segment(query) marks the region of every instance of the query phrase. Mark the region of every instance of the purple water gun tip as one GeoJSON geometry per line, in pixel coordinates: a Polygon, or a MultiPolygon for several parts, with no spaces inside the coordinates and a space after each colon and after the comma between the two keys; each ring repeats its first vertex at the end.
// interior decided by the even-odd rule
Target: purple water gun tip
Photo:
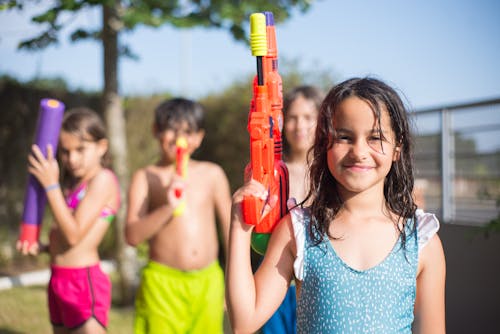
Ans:
{"type": "Polygon", "coordinates": [[[264,12],[263,12],[265,16],[266,20],[266,26],[273,26],[274,24],[274,17],[272,12],[266,11],[264,12]]]}
{"type": "Polygon", "coordinates": [[[41,102],[41,106],[43,109],[60,110],[65,108],[65,105],[61,102],[57,100],[49,98],[43,98],[41,102]]]}

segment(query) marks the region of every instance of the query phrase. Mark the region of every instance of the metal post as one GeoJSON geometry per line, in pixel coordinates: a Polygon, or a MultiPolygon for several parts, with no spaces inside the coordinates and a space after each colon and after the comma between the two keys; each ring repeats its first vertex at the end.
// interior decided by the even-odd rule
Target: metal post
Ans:
{"type": "Polygon", "coordinates": [[[453,219],[455,214],[454,195],[455,162],[454,134],[451,115],[449,109],[441,109],[441,160],[442,172],[441,176],[442,182],[442,218],[444,222],[450,223],[453,219]]]}

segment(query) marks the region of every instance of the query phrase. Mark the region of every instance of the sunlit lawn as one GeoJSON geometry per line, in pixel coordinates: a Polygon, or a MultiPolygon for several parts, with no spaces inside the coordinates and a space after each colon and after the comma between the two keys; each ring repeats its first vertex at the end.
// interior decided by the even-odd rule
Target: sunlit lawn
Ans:
{"type": "MultiPolygon", "coordinates": [[[[0,334],[37,334],[52,333],[51,326],[49,320],[46,295],[46,286],[36,286],[32,287],[19,287],[0,291],[0,334]]],[[[129,334],[133,333],[133,308],[129,307],[125,308],[113,306],[110,313],[110,321],[108,333],[113,334],[129,334]]]]}
{"type": "MultiPolygon", "coordinates": [[[[18,287],[0,291],[0,334],[48,334],[52,333],[51,326],[49,321],[46,292],[46,286],[34,286],[30,287],[18,287]]],[[[134,312],[133,307],[119,307],[113,304],[110,313],[110,323],[108,329],[108,334],[133,334],[133,316],[134,312]]],[[[225,333],[230,333],[227,322],[225,324],[225,333]]]]}

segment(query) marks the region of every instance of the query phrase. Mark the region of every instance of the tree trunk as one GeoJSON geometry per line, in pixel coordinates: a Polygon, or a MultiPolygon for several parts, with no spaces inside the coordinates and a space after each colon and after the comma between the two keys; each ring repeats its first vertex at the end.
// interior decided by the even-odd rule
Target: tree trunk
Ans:
{"type": "Polygon", "coordinates": [[[104,87],[103,98],[104,110],[110,142],[110,150],[113,161],[113,168],[117,175],[119,180],[122,203],[118,212],[115,226],[116,254],[117,268],[120,281],[120,297],[123,304],[132,303],[135,284],[137,280],[137,265],[135,248],[131,247],[126,244],[124,236],[126,192],[128,188],[129,178],[127,163],[127,150],[125,118],[120,97],[118,91],[118,34],[121,27],[118,12],[120,1],[116,0],[103,6],[103,32],[102,36],[104,56],[104,87]]]}

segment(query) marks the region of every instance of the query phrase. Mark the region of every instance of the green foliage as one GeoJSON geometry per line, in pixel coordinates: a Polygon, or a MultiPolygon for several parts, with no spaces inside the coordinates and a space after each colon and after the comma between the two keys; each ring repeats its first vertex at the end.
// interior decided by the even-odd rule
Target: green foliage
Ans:
{"type": "MultiPolygon", "coordinates": [[[[500,213],[499,213],[496,218],[495,218],[491,220],[484,226],[480,228],[480,232],[482,232],[485,237],[485,238],[489,238],[492,233],[500,233],[500,213]]],[[[498,193],[499,187],[498,180],[493,187],[497,190],[496,199],[496,205],[497,209],[500,209],[500,194],[498,193]]]]}
{"type": "Polygon", "coordinates": [[[26,40],[19,43],[18,48],[21,49],[35,50],[39,49],[43,49],[52,44],[57,44],[58,42],[57,38],[54,32],[52,31],[46,31],[31,39],[26,40]]]}
{"type": "Polygon", "coordinates": [[[493,233],[500,233],[500,214],[498,217],[490,221],[488,224],[481,228],[482,231],[486,238],[487,238],[493,233]]]}
{"type": "MultiPolygon", "coordinates": [[[[247,41],[248,35],[249,17],[252,12],[269,11],[273,12],[276,23],[283,22],[291,16],[294,9],[305,13],[310,7],[313,0],[245,0],[237,1],[217,0],[199,1],[195,0],[183,1],[133,0],[123,1],[117,12],[119,20],[114,27],[115,31],[126,30],[130,31],[141,25],[158,27],[164,24],[169,24],[178,28],[190,28],[198,26],[210,28],[218,28],[226,30],[237,40],[247,41]]],[[[46,26],[42,32],[35,36],[20,43],[18,47],[33,50],[42,49],[52,44],[58,43],[59,31],[70,21],[62,22],[60,15],[70,13],[74,14],[83,9],[93,7],[112,6],[114,1],[104,0],[59,0],[44,12],[32,18],[33,22],[46,26]]],[[[80,27],[75,27],[70,36],[71,41],[78,41],[84,39],[97,39],[101,34],[101,28],[90,30],[80,27]]],[[[2,8],[4,9],[23,9],[28,1],[11,1],[2,8]]],[[[121,49],[132,54],[134,53],[124,44],[121,49]]]]}
{"type": "Polygon", "coordinates": [[[129,169],[131,173],[144,166],[156,163],[159,158],[159,146],[152,133],[152,128],[155,108],[164,100],[172,96],[166,94],[164,95],[156,95],[148,97],[129,97],[124,99],[124,106],[126,122],[126,129],[127,145],[129,149],[128,159],[129,163],[129,169]]]}
{"type": "Polygon", "coordinates": [[[0,11],[11,9],[13,8],[22,9],[22,5],[20,4],[15,0],[11,0],[9,1],[5,1],[1,3],[0,4],[0,11]]]}
{"type": "Polygon", "coordinates": [[[90,30],[76,29],[70,36],[71,41],[74,42],[81,40],[90,39],[98,40],[100,37],[100,30],[96,30],[92,31],[90,30]]]}
{"type": "Polygon", "coordinates": [[[195,157],[201,159],[215,162],[222,166],[228,176],[231,186],[233,190],[243,183],[243,170],[249,159],[248,136],[246,128],[247,124],[248,114],[252,91],[252,78],[249,77],[245,79],[235,83],[219,94],[213,94],[208,96],[200,101],[207,109],[207,113],[205,121],[206,133],[205,138],[201,146],[196,153],[195,157]]]}
{"type": "Polygon", "coordinates": [[[300,63],[300,59],[289,59],[285,58],[280,60],[280,73],[282,77],[284,94],[290,90],[300,85],[313,85],[318,87],[324,91],[325,93],[329,91],[336,82],[335,78],[336,76],[331,69],[322,67],[318,64],[314,64],[309,67],[300,63]]]}
{"type": "Polygon", "coordinates": [[[52,91],[57,91],[61,92],[68,91],[68,87],[66,82],[63,78],[57,77],[55,78],[46,78],[34,79],[27,82],[26,85],[35,89],[47,90],[52,91]]]}

